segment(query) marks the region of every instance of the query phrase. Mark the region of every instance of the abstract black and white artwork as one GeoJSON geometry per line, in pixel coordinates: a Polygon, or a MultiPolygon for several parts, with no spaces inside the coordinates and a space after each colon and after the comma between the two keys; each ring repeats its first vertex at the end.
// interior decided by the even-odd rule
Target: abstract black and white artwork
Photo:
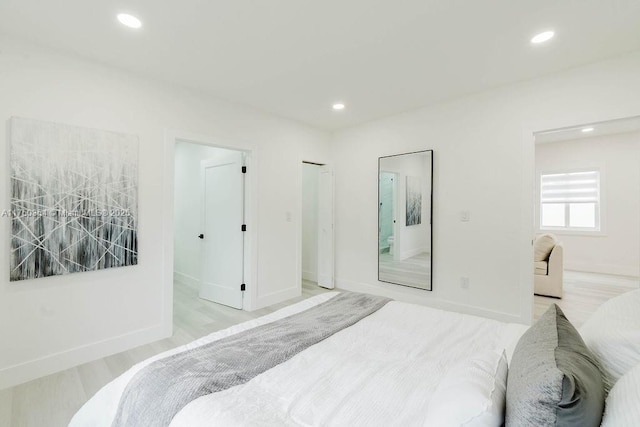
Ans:
{"type": "Polygon", "coordinates": [[[10,156],[11,210],[1,215],[11,217],[11,243],[10,280],[15,281],[116,267],[136,265],[138,260],[137,222],[138,176],[138,136],[13,117],[10,121],[10,156]]]}
{"type": "Polygon", "coordinates": [[[418,225],[421,224],[422,198],[421,182],[419,177],[407,176],[406,179],[406,226],[418,225]]]}

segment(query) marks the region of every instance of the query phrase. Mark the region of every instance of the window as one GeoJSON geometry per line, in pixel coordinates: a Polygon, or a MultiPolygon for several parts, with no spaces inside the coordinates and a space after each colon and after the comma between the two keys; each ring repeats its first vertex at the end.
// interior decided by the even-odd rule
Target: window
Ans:
{"type": "Polygon", "coordinates": [[[600,231],[600,173],[596,170],[578,172],[550,174],[541,174],[540,189],[540,229],[558,229],[582,231],[600,231]]]}

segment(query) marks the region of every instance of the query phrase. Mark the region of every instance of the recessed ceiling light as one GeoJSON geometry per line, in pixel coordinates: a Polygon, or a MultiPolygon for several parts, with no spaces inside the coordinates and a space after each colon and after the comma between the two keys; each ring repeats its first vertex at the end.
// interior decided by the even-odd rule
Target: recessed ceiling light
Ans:
{"type": "Polygon", "coordinates": [[[593,127],[586,127],[588,128],[584,128],[580,131],[583,133],[587,133],[595,131],[593,127]]]}
{"type": "Polygon", "coordinates": [[[345,108],[345,105],[342,103],[337,103],[333,104],[332,108],[337,111],[346,109],[345,108]]]}
{"type": "Polygon", "coordinates": [[[138,18],[134,16],[129,14],[122,13],[117,15],[117,18],[120,23],[130,28],[137,29],[141,27],[142,26],[142,22],[138,18]]]}
{"type": "Polygon", "coordinates": [[[531,39],[531,43],[534,44],[539,44],[548,41],[553,38],[555,34],[554,31],[546,31],[536,35],[531,39]]]}

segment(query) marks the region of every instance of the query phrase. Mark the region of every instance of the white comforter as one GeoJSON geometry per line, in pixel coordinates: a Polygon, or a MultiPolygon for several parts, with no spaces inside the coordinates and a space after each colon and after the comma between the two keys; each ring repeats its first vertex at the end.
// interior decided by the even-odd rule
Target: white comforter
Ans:
{"type": "MultiPolygon", "coordinates": [[[[199,398],[185,407],[176,415],[171,426],[354,426],[423,425],[434,390],[448,368],[479,353],[494,349],[507,349],[508,355],[525,328],[521,325],[508,324],[492,320],[393,301],[356,324],[305,350],[286,362],[260,375],[243,385],[199,398]]],[[[111,426],[122,392],[133,375],[153,361],[186,349],[195,347],[300,312],[335,296],[333,292],[314,297],[260,318],[237,325],[139,363],[100,390],[75,416],[70,426],[111,426]]]]}

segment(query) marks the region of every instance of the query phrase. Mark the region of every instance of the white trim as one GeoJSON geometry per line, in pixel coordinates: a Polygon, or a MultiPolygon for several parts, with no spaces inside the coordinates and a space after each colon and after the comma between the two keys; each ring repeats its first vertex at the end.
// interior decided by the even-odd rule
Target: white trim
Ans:
{"type": "MultiPolygon", "coordinates": [[[[298,223],[296,227],[296,282],[299,287],[301,296],[302,288],[302,280],[309,280],[318,283],[318,272],[302,271],[302,238],[303,216],[303,203],[302,199],[303,183],[302,184],[304,163],[309,163],[319,166],[317,167],[325,166],[329,168],[332,174],[334,173],[332,165],[326,162],[308,159],[306,155],[301,154],[298,159],[298,164],[297,183],[296,187],[297,197],[298,223]]],[[[333,187],[332,194],[333,224],[333,233],[335,233],[335,189],[333,187]]],[[[335,263],[335,234],[333,240],[334,244],[333,253],[335,263]]],[[[335,264],[333,273],[335,282],[335,264]]],[[[332,184],[335,185],[335,176],[332,184]]]]}
{"type": "Polygon", "coordinates": [[[520,296],[520,323],[532,324],[534,315],[534,270],[531,265],[534,255],[533,247],[534,211],[536,193],[535,174],[535,138],[533,129],[529,127],[523,127],[522,150],[521,206],[520,265],[520,284],[519,288],[520,296]]]}
{"type": "Polygon", "coordinates": [[[587,234],[594,233],[601,233],[603,230],[602,212],[604,208],[602,201],[602,178],[603,174],[600,167],[595,166],[593,167],[583,167],[576,169],[568,168],[570,169],[548,171],[542,170],[537,173],[536,191],[537,197],[537,206],[539,211],[536,224],[540,230],[557,232],[564,231],[574,231],[587,234]],[[571,201],[559,201],[556,203],[565,205],[565,211],[564,226],[542,226],[541,222],[542,214],[542,208],[544,204],[542,201],[542,177],[550,175],[564,175],[582,172],[595,172],[597,176],[597,201],[589,203],[595,203],[595,227],[591,228],[583,227],[574,227],[570,226],[570,209],[571,201]]]}
{"type": "Polygon", "coordinates": [[[564,261],[564,270],[592,273],[631,277],[639,277],[640,273],[637,266],[636,268],[626,265],[603,264],[587,263],[573,263],[564,261]]]}
{"type": "Polygon", "coordinates": [[[302,273],[302,279],[305,280],[315,282],[317,282],[317,272],[315,271],[303,270],[302,273]]]}
{"type": "MultiPolygon", "coordinates": [[[[392,168],[382,170],[379,165],[378,168],[377,199],[377,206],[379,207],[381,203],[380,196],[380,175],[384,173],[393,175],[392,208],[392,235],[394,238],[394,252],[392,255],[395,260],[402,260],[410,257],[414,255],[407,256],[400,253],[399,248],[401,247],[402,239],[402,233],[400,233],[400,224],[399,213],[402,209],[401,202],[401,197],[398,198],[400,177],[400,173],[392,170],[392,168]]],[[[390,254],[390,245],[380,249],[380,211],[378,209],[377,220],[377,233],[378,255],[376,262],[377,275],[379,276],[379,255],[384,253],[381,249],[388,249],[390,254]]],[[[378,165],[380,164],[380,158],[378,158],[378,165]]]]}
{"type": "Polygon", "coordinates": [[[603,237],[607,237],[608,235],[601,231],[592,231],[580,229],[547,228],[543,229],[537,229],[535,234],[540,234],[552,232],[552,234],[559,235],[575,236],[594,237],[598,238],[603,237]]]}
{"type": "Polygon", "coordinates": [[[264,295],[260,295],[255,301],[253,310],[257,310],[261,308],[280,303],[287,300],[294,298],[300,297],[302,293],[301,281],[298,286],[294,286],[286,289],[274,292],[264,295]]]}
{"type": "Polygon", "coordinates": [[[417,248],[408,250],[401,253],[400,255],[400,259],[403,260],[416,256],[423,253],[429,253],[429,247],[420,247],[422,248],[417,248]]]}
{"type": "Polygon", "coordinates": [[[246,199],[245,207],[247,214],[246,218],[247,230],[245,249],[245,282],[247,289],[244,295],[243,310],[251,311],[256,309],[258,284],[257,277],[258,200],[257,196],[258,156],[258,148],[253,144],[239,140],[235,137],[202,135],[184,131],[174,130],[166,130],[165,135],[165,159],[163,179],[164,208],[163,217],[164,270],[164,311],[163,322],[168,330],[172,331],[173,301],[173,291],[174,211],[175,172],[174,168],[175,156],[175,145],[177,140],[195,143],[201,145],[240,151],[247,153],[246,199]]]}
{"type": "MultiPolygon", "coordinates": [[[[635,117],[637,116],[617,117],[606,119],[591,117],[587,115],[584,120],[573,120],[569,123],[559,120],[542,123],[534,123],[523,124],[522,154],[521,219],[521,234],[522,244],[520,253],[521,309],[523,318],[530,317],[529,324],[533,318],[533,293],[534,289],[533,282],[534,271],[531,267],[531,261],[533,257],[533,242],[534,230],[538,229],[539,218],[535,218],[533,213],[538,211],[535,207],[539,204],[536,181],[537,173],[535,166],[535,136],[540,133],[563,130],[569,128],[577,128],[591,124],[596,124],[635,117]],[[578,125],[575,123],[583,123],[578,125]]],[[[605,217],[601,212],[601,230],[604,231],[605,217]]],[[[601,197],[601,204],[605,203],[605,197],[601,197]]],[[[603,184],[603,178],[601,174],[601,187],[603,184]]],[[[605,170],[601,165],[600,170],[605,170]]]]}
{"type": "MultiPolygon", "coordinates": [[[[578,233],[586,235],[603,235],[603,233],[600,229],[596,227],[592,228],[578,227],[568,227],[552,226],[548,226],[544,228],[540,227],[540,232],[552,232],[555,234],[568,233],[566,234],[578,233]]],[[[566,208],[565,215],[567,218],[570,214],[570,210],[566,208]]],[[[600,218],[599,212],[595,213],[596,220],[600,218]]],[[[542,203],[539,203],[539,207],[541,208],[542,203]]],[[[568,205],[571,203],[562,203],[568,205]]],[[[564,220],[568,222],[568,218],[564,220]]],[[[598,205],[598,210],[600,208],[598,205]]]]}
{"type": "Polygon", "coordinates": [[[0,390],[20,384],[77,366],[90,361],[110,356],[130,349],[166,338],[165,324],[159,324],[152,327],[139,330],[103,340],[69,349],[40,358],[30,360],[0,369],[0,390]]]}
{"type": "Polygon", "coordinates": [[[185,284],[191,286],[198,286],[199,284],[199,279],[193,276],[183,273],[175,271],[174,272],[173,274],[174,278],[174,282],[177,282],[185,284]]]}
{"type": "MultiPolygon", "coordinates": [[[[425,296],[422,290],[416,289],[415,295],[412,291],[399,291],[396,285],[379,282],[375,285],[340,278],[336,278],[337,289],[342,290],[380,295],[388,297],[398,301],[427,306],[438,309],[473,315],[511,323],[520,323],[531,324],[523,322],[519,316],[509,313],[498,311],[483,309],[477,307],[425,296]]],[[[532,287],[531,300],[533,300],[533,289],[532,287]]]]}
{"type": "MultiPolygon", "coordinates": [[[[297,217],[298,223],[296,227],[296,284],[299,284],[300,288],[300,292],[302,292],[302,281],[304,277],[304,274],[302,270],[302,238],[303,216],[303,202],[302,198],[303,184],[303,164],[304,160],[302,156],[298,156],[298,166],[296,187],[297,207],[298,213],[297,217]]],[[[317,272],[316,275],[316,281],[317,283],[317,272]]]]}
{"type": "MultiPolygon", "coordinates": [[[[593,165],[585,167],[560,169],[554,169],[536,170],[535,197],[536,198],[535,223],[536,230],[540,233],[551,232],[555,234],[566,234],[590,236],[606,236],[606,195],[607,191],[603,191],[606,186],[606,169],[604,165],[593,165]],[[596,216],[597,228],[562,227],[541,227],[541,212],[542,208],[540,187],[542,175],[584,172],[589,171],[598,171],[598,198],[596,216]]],[[[568,224],[568,218],[569,212],[567,208],[565,215],[567,215],[566,221],[568,224]]],[[[534,164],[535,162],[535,152],[534,154],[534,164]]]]}
{"type": "Polygon", "coordinates": [[[165,130],[164,157],[164,164],[162,178],[163,199],[162,220],[163,267],[162,282],[162,322],[164,333],[162,338],[173,336],[173,278],[174,256],[174,202],[175,182],[174,178],[175,170],[175,137],[169,132],[165,130]]]}
{"type": "Polygon", "coordinates": [[[317,265],[318,273],[318,285],[329,290],[335,288],[335,209],[335,179],[333,166],[326,164],[320,167],[318,183],[318,259],[317,265]],[[323,200],[330,203],[330,245],[326,246],[328,250],[324,252],[321,243],[323,240],[321,229],[322,221],[321,208],[323,200]],[[330,265],[328,273],[323,270],[324,263],[320,262],[322,254],[325,254],[329,252],[330,265]],[[324,175],[328,175],[330,190],[330,196],[328,200],[323,198],[324,191],[323,183],[326,179],[324,175]]]}

